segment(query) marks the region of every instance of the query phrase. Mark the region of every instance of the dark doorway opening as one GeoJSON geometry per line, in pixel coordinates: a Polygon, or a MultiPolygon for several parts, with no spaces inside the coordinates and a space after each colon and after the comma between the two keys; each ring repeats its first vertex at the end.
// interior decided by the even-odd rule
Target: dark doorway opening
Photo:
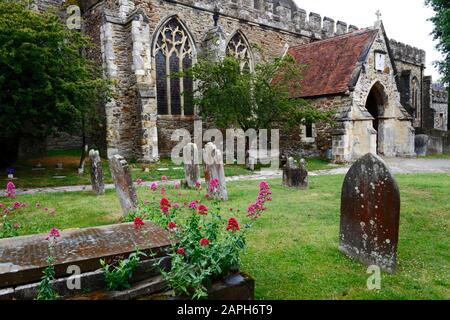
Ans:
{"type": "Polygon", "coordinates": [[[384,102],[383,94],[384,92],[382,86],[376,83],[372,88],[368,96],[366,103],[366,107],[367,111],[371,114],[374,119],[373,122],[373,127],[377,132],[377,152],[379,152],[380,140],[380,118],[383,114],[384,102]]]}

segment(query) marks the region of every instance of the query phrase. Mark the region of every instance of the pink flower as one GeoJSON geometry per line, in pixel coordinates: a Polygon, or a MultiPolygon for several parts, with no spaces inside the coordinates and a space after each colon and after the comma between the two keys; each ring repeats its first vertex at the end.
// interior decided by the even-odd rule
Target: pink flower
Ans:
{"type": "Polygon", "coordinates": [[[15,197],[15,190],[16,188],[13,182],[9,181],[7,184],[6,189],[6,196],[12,199],[13,198],[15,197]]]}
{"type": "Polygon", "coordinates": [[[163,187],[161,189],[161,194],[164,195],[166,194],[166,189],[167,188],[163,187]]]}
{"type": "Polygon", "coordinates": [[[22,207],[22,204],[19,202],[14,202],[12,208],[14,209],[18,209],[22,207]]]}
{"type": "Polygon", "coordinates": [[[191,203],[190,201],[189,208],[194,210],[197,209],[197,201],[192,201],[191,203]]]}
{"type": "Polygon", "coordinates": [[[3,211],[3,214],[8,215],[10,212],[11,211],[7,208],[6,207],[3,211]]]}
{"type": "Polygon", "coordinates": [[[137,217],[134,220],[134,225],[136,229],[140,229],[144,224],[143,220],[141,219],[143,218],[137,217]]]}
{"type": "Polygon", "coordinates": [[[212,179],[209,183],[209,192],[211,193],[215,193],[219,190],[217,190],[219,185],[219,181],[218,178],[216,178],[212,179]]]}
{"type": "Polygon", "coordinates": [[[55,239],[60,237],[60,233],[58,229],[54,227],[50,230],[50,231],[46,238],[44,239],[46,240],[53,239],[51,238],[55,239]]]}
{"type": "Polygon", "coordinates": [[[136,180],[136,184],[138,185],[142,185],[143,181],[143,180],[139,178],[137,179],[136,180]]]}
{"type": "Polygon", "coordinates": [[[0,208],[3,208],[4,206],[4,204],[2,203],[0,203],[0,208]]]}
{"type": "Polygon", "coordinates": [[[206,206],[202,204],[203,205],[198,206],[198,213],[201,215],[206,215],[208,214],[208,210],[206,206]]]}
{"type": "Polygon", "coordinates": [[[174,188],[175,190],[180,189],[181,185],[180,183],[176,181],[175,183],[174,181],[174,188]]]}
{"type": "Polygon", "coordinates": [[[176,203],[173,203],[173,207],[176,209],[178,209],[180,206],[178,202],[174,202],[176,203]]]}
{"type": "Polygon", "coordinates": [[[195,188],[200,189],[201,188],[201,184],[198,180],[195,184],[195,188]]]}
{"type": "Polygon", "coordinates": [[[150,186],[150,188],[153,192],[154,191],[158,189],[158,183],[157,182],[153,182],[150,186]]]}
{"type": "Polygon", "coordinates": [[[161,178],[161,182],[162,181],[164,182],[168,180],[167,176],[162,176],[161,178]]]}
{"type": "Polygon", "coordinates": [[[168,223],[168,229],[172,231],[177,228],[177,226],[175,222],[172,221],[168,223]]]}

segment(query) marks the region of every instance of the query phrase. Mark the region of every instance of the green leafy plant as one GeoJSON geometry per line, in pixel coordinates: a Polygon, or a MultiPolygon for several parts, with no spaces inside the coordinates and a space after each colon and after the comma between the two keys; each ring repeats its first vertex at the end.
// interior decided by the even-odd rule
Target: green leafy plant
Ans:
{"type": "Polygon", "coordinates": [[[0,238],[6,238],[15,237],[19,235],[18,232],[17,227],[15,227],[13,223],[11,223],[7,214],[6,214],[4,215],[3,215],[0,228],[0,238]]]}
{"type": "Polygon", "coordinates": [[[130,282],[129,282],[136,268],[139,264],[141,256],[147,256],[138,250],[133,253],[126,259],[119,261],[117,266],[112,266],[106,263],[106,261],[102,259],[100,262],[104,272],[105,280],[106,281],[108,290],[114,291],[117,290],[123,290],[127,289],[131,287],[130,282]]]}
{"type": "Polygon", "coordinates": [[[60,233],[58,229],[53,227],[46,238],[48,242],[48,247],[49,255],[47,259],[48,266],[43,270],[43,276],[38,288],[38,293],[35,300],[55,300],[59,298],[58,294],[53,288],[51,284],[52,281],[55,280],[56,275],[54,265],[55,260],[54,255],[54,248],[57,240],[60,236],[60,233]]]}
{"type": "MultiPolygon", "coordinates": [[[[222,279],[228,275],[239,271],[240,265],[240,252],[246,248],[246,234],[252,227],[254,223],[262,214],[266,210],[265,203],[272,200],[270,188],[266,182],[261,182],[257,200],[249,206],[245,218],[249,221],[241,228],[236,218],[225,219],[220,212],[220,200],[214,197],[208,196],[212,204],[209,208],[195,200],[182,207],[170,203],[166,197],[160,200],[160,212],[156,214],[149,214],[149,218],[158,225],[169,230],[171,245],[168,251],[168,255],[171,259],[171,264],[169,269],[160,268],[162,274],[177,296],[186,296],[193,299],[201,299],[207,297],[209,288],[215,280],[222,279]]],[[[209,187],[210,192],[214,192],[213,181],[209,187]]],[[[149,212],[154,213],[152,204],[149,208],[149,212]]],[[[141,210],[146,211],[144,206],[141,210]]]]}
{"type": "Polygon", "coordinates": [[[52,288],[51,283],[55,278],[55,276],[56,276],[54,267],[52,264],[54,263],[54,259],[53,257],[49,257],[46,262],[50,265],[43,270],[43,276],[38,288],[38,293],[36,299],[37,300],[55,300],[59,298],[59,296],[56,291],[52,288]]]}

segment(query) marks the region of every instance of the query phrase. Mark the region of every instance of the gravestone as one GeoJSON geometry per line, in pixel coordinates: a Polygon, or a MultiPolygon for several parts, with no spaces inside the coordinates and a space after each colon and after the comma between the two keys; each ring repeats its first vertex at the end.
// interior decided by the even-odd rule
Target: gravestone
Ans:
{"type": "Polygon", "coordinates": [[[306,168],[305,160],[302,159],[299,166],[296,165],[293,158],[291,157],[287,159],[286,164],[283,169],[283,186],[291,188],[306,189],[308,188],[308,172],[306,168]]]}
{"type": "Polygon", "coordinates": [[[184,163],[185,179],[181,184],[189,188],[194,188],[200,181],[200,173],[199,158],[199,154],[197,145],[193,143],[188,143],[183,149],[183,159],[184,163]]]}
{"type": "Polygon", "coordinates": [[[427,135],[421,134],[415,136],[415,153],[419,156],[426,156],[427,154],[428,148],[429,136],[427,135]]]}
{"type": "Polygon", "coordinates": [[[216,147],[214,143],[210,142],[211,143],[206,144],[203,150],[203,157],[205,180],[207,186],[209,186],[211,180],[217,178],[219,182],[218,190],[219,188],[219,197],[224,200],[228,200],[228,195],[226,185],[226,179],[224,170],[223,157],[222,152],[216,147]]]}
{"type": "Polygon", "coordinates": [[[376,155],[367,154],[354,163],[347,174],[342,188],[341,203],[340,242],[340,251],[352,258],[369,266],[376,265],[388,272],[393,273],[396,267],[400,208],[400,197],[398,185],[384,161],[376,155]]]}
{"type": "Polygon", "coordinates": [[[132,179],[130,169],[126,160],[121,156],[117,154],[109,158],[109,163],[112,176],[115,184],[115,188],[121,205],[124,216],[126,216],[129,212],[131,210],[135,209],[137,205],[137,196],[134,185],[132,179]]]}
{"type": "Polygon", "coordinates": [[[90,162],[90,171],[92,190],[98,195],[102,195],[105,193],[104,186],[103,172],[101,162],[100,156],[99,155],[99,151],[94,150],[90,150],[89,152],[90,162]]]}

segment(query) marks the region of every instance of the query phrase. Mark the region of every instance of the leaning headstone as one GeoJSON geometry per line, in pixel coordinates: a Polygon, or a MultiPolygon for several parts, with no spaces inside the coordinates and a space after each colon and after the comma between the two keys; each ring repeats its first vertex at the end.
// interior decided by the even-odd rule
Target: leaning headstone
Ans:
{"type": "Polygon", "coordinates": [[[283,184],[285,187],[303,189],[303,190],[308,188],[308,172],[306,168],[305,160],[302,159],[299,166],[296,165],[292,157],[287,159],[286,164],[283,169],[283,184]]]}
{"type": "Polygon", "coordinates": [[[137,205],[137,195],[132,181],[130,169],[126,160],[121,156],[117,154],[109,158],[109,163],[112,176],[115,184],[115,188],[120,201],[123,213],[126,216],[129,212],[131,210],[135,209],[137,205]]]}
{"type": "Polygon", "coordinates": [[[219,197],[223,200],[228,200],[228,195],[226,185],[226,179],[224,170],[223,157],[222,152],[211,142],[205,145],[205,147],[203,150],[203,156],[204,170],[206,185],[209,186],[211,181],[217,178],[219,183],[218,187],[219,197]]]}
{"type": "Polygon", "coordinates": [[[185,179],[181,184],[189,188],[194,188],[200,181],[200,173],[199,158],[199,154],[197,145],[193,143],[188,143],[183,149],[183,158],[185,175],[185,179]]]}
{"type": "Polygon", "coordinates": [[[354,163],[347,174],[342,188],[341,203],[340,242],[340,251],[352,258],[359,261],[368,266],[375,265],[388,272],[393,273],[396,267],[400,209],[400,197],[398,185],[383,160],[374,154],[367,154],[354,163]]]}
{"type": "Polygon", "coordinates": [[[426,156],[427,154],[428,148],[429,136],[427,135],[421,134],[415,136],[415,153],[419,156],[426,156]]]}
{"type": "Polygon", "coordinates": [[[90,150],[89,152],[90,164],[90,171],[92,190],[98,195],[103,195],[104,193],[104,184],[103,173],[100,156],[99,155],[99,151],[94,150],[90,150]]]}

